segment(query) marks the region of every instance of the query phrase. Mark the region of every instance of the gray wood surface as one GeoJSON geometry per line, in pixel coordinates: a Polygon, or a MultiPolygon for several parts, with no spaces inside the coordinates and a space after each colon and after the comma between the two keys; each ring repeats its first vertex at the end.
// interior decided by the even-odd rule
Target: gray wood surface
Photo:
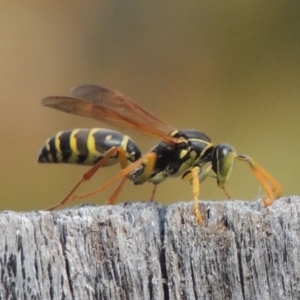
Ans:
{"type": "Polygon", "coordinates": [[[167,207],[154,203],[130,203],[113,206],[99,206],[87,205],[54,212],[41,211],[25,213],[7,211],[0,214],[0,256],[1,270],[0,299],[175,299],[300,299],[300,223],[299,218],[300,198],[295,196],[278,200],[271,207],[265,208],[260,201],[253,203],[238,201],[210,202],[200,202],[201,208],[205,215],[206,221],[203,226],[198,224],[193,213],[192,202],[177,203],[167,207]]]}

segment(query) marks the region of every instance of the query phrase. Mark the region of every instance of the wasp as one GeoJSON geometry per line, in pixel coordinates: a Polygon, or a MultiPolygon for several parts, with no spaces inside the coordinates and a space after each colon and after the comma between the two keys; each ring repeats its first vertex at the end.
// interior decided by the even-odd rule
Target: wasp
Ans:
{"type": "Polygon", "coordinates": [[[46,142],[39,154],[38,162],[55,163],[71,163],[93,165],[82,177],[61,202],[49,208],[49,210],[55,209],[77,198],[85,198],[100,192],[116,182],[121,181],[108,201],[109,204],[114,204],[125,183],[126,179],[130,179],[136,185],[150,182],[154,184],[151,199],[154,198],[157,185],[170,177],[179,177],[192,183],[193,187],[194,207],[195,215],[199,223],[203,223],[203,219],[198,202],[200,190],[200,185],[213,171],[219,187],[224,190],[226,197],[231,198],[225,187],[234,165],[235,160],[247,162],[253,173],[267,192],[267,196],[263,200],[264,206],[269,206],[282,195],[282,188],[278,181],[250,157],[246,155],[238,155],[234,149],[228,144],[221,144],[214,146],[210,138],[203,132],[193,129],[179,130],[158,118],[140,106],[131,99],[117,91],[108,89],[97,85],[82,85],[72,90],[73,97],[63,96],[50,96],[42,100],[43,105],[69,113],[77,115],[96,119],[102,122],[119,128],[126,127],[155,138],[162,140],[143,156],[141,150],[131,138],[116,131],[98,128],[90,129],[79,129],[60,132],[46,142]],[[89,180],[100,168],[120,162],[121,171],[114,177],[99,188],[91,192],[85,194],[74,196],[75,191],[83,182],[89,180]]]}

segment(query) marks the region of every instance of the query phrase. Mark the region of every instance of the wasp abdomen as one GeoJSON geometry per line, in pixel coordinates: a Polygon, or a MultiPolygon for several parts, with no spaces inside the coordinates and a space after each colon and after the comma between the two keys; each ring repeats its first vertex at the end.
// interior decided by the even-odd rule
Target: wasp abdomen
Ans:
{"type": "MultiPolygon", "coordinates": [[[[69,131],[63,131],[58,133],[54,136],[47,140],[45,144],[40,151],[38,159],[38,162],[45,163],[65,163],[87,165],[94,165],[100,160],[114,147],[121,147],[125,152],[128,160],[133,161],[141,157],[141,151],[131,138],[116,131],[105,129],[96,128],[92,129],[77,129],[69,131]]],[[[118,152],[114,153],[105,165],[108,166],[118,162],[118,152]]]]}

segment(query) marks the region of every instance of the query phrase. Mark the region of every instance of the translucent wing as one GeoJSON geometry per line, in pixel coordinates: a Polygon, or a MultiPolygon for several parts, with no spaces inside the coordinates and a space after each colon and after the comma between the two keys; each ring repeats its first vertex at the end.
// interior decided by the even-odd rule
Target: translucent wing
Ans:
{"type": "Polygon", "coordinates": [[[154,137],[173,142],[178,140],[166,134],[175,129],[174,127],[161,120],[139,106],[131,99],[117,91],[110,90],[101,86],[93,85],[83,85],[75,88],[72,92],[75,97],[53,96],[42,99],[42,104],[65,112],[87,117],[93,118],[102,122],[121,128],[125,126],[140,132],[154,137]]]}

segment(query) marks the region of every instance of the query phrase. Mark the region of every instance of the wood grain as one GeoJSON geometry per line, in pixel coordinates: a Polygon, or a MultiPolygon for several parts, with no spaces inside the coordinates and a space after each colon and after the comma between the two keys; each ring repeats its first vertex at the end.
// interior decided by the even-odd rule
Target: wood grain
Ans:
{"type": "Polygon", "coordinates": [[[8,211],[0,213],[0,256],[1,270],[0,299],[215,299],[300,299],[300,241],[299,196],[294,196],[277,200],[271,207],[265,208],[260,201],[252,203],[242,201],[200,202],[202,211],[206,220],[204,225],[199,225],[194,217],[192,202],[186,202],[165,206],[155,203],[130,203],[114,206],[99,206],[87,205],[54,212],[46,212],[42,211],[22,213],[8,211]]]}

